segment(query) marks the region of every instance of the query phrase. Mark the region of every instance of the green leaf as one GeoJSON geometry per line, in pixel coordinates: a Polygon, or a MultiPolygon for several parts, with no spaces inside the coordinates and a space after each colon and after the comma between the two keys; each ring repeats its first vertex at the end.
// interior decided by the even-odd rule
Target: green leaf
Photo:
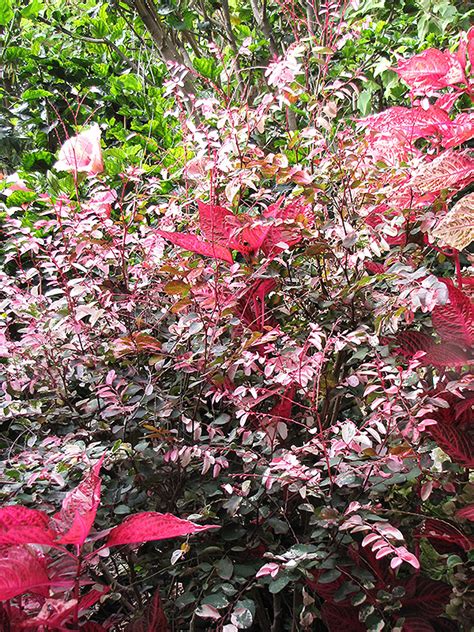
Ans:
{"type": "Polygon", "coordinates": [[[5,26],[12,20],[14,16],[14,12],[12,8],[11,0],[0,0],[0,26],[5,26]]]}
{"type": "Polygon", "coordinates": [[[224,608],[228,606],[229,601],[225,595],[221,593],[216,593],[207,596],[203,598],[201,604],[204,605],[209,605],[213,606],[218,609],[224,608]]]}
{"type": "Polygon", "coordinates": [[[319,578],[317,582],[322,584],[331,583],[339,578],[341,575],[340,571],[336,569],[332,569],[325,573],[323,573],[319,578]]]}
{"type": "Polygon", "coordinates": [[[391,64],[390,60],[385,57],[381,57],[381,58],[375,66],[373,70],[373,76],[376,77],[378,76],[390,68],[392,64],[391,64]]]}
{"type": "Polygon", "coordinates": [[[275,594],[279,592],[284,589],[291,580],[291,578],[287,576],[283,576],[279,577],[274,581],[270,583],[269,588],[270,593],[275,594]]]}
{"type": "Polygon", "coordinates": [[[210,79],[215,80],[219,73],[219,71],[215,62],[212,58],[195,58],[193,61],[194,68],[203,76],[210,79]]]}
{"type": "Polygon", "coordinates": [[[372,98],[372,90],[366,89],[359,94],[357,101],[357,106],[359,110],[363,116],[367,115],[370,111],[371,102],[372,98]]]}
{"type": "Polygon", "coordinates": [[[20,206],[25,203],[28,203],[36,199],[37,195],[35,191],[22,191],[15,191],[7,198],[6,205],[9,207],[16,207],[20,206]]]}
{"type": "Polygon", "coordinates": [[[217,573],[221,578],[227,580],[231,578],[233,573],[234,567],[232,561],[228,557],[224,557],[216,563],[216,567],[217,573]]]}
{"type": "Polygon", "coordinates": [[[24,18],[36,18],[39,13],[42,8],[43,10],[43,2],[40,0],[32,0],[21,12],[21,16],[24,18]]]}
{"type": "Polygon", "coordinates": [[[22,94],[21,98],[27,101],[31,100],[35,100],[47,97],[51,97],[54,95],[50,91],[42,89],[37,89],[32,88],[25,90],[22,94]]]}

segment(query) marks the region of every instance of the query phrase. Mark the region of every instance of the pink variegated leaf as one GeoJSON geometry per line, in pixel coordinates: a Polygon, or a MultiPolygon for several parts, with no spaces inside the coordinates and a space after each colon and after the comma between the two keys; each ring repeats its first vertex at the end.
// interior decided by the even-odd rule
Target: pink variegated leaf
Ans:
{"type": "Polygon", "coordinates": [[[266,576],[270,575],[273,578],[277,576],[280,570],[280,565],[275,563],[267,563],[259,569],[255,576],[257,578],[266,576]]]}
{"type": "Polygon", "coordinates": [[[470,140],[474,137],[474,112],[466,112],[458,115],[451,123],[451,124],[443,134],[442,143],[443,147],[448,148],[455,147],[470,140]]]}
{"type": "Polygon", "coordinates": [[[436,99],[435,105],[440,108],[446,111],[446,112],[450,112],[456,101],[461,97],[463,93],[461,90],[457,92],[449,92],[442,95],[436,99]]]}
{"type": "Polygon", "coordinates": [[[395,557],[391,559],[390,564],[390,568],[394,570],[395,570],[400,566],[402,565],[403,561],[401,558],[395,557]]]}
{"type": "Polygon", "coordinates": [[[77,487],[67,494],[63,501],[61,510],[53,518],[55,527],[59,534],[57,542],[61,544],[73,544],[81,546],[88,536],[93,525],[100,500],[101,480],[99,474],[101,466],[106,455],[104,455],[77,487]]]}
{"type": "Polygon", "coordinates": [[[474,160],[465,152],[457,152],[449,150],[438,156],[430,162],[420,166],[414,174],[408,184],[411,188],[419,193],[426,193],[449,189],[456,186],[465,186],[474,180],[474,160]]]}
{"type": "MultiPolygon", "coordinates": [[[[44,626],[48,629],[54,630],[59,629],[63,629],[66,623],[70,622],[77,610],[80,616],[87,614],[89,611],[100,599],[104,595],[111,589],[104,586],[102,590],[93,589],[79,600],[78,608],[76,599],[69,599],[67,602],[63,597],[47,599],[43,604],[42,609],[34,619],[29,619],[29,623],[44,626]]],[[[54,579],[51,584],[54,586],[54,579]]]]}
{"type": "Polygon", "coordinates": [[[389,555],[393,552],[391,547],[387,546],[384,546],[377,550],[375,557],[376,559],[380,559],[389,555]]]}
{"type": "Polygon", "coordinates": [[[89,621],[88,621],[79,628],[83,632],[107,632],[107,629],[101,625],[100,624],[89,621]]]}
{"type": "Polygon", "coordinates": [[[403,134],[407,141],[411,143],[420,138],[424,138],[436,135],[444,136],[450,132],[452,122],[446,111],[436,106],[430,106],[426,109],[419,107],[415,107],[409,108],[400,106],[396,106],[387,109],[380,113],[372,115],[360,120],[359,123],[369,131],[377,133],[389,133],[398,132],[403,134]]]}
{"type": "Polygon", "coordinates": [[[171,514],[163,514],[155,512],[143,512],[131,516],[125,519],[124,522],[111,530],[106,543],[106,547],[116,546],[124,544],[137,544],[150,541],[168,539],[192,534],[210,529],[219,528],[218,526],[212,525],[199,525],[187,520],[181,519],[171,514]]]}
{"type": "Polygon", "coordinates": [[[186,250],[209,257],[222,260],[228,263],[233,263],[232,255],[229,249],[217,244],[205,241],[194,235],[164,231],[158,230],[157,234],[174,244],[186,250]]]}
{"type": "Polygon", "coordinates": [[[28,617],[28,630],[34,626],[42,626],[38,629],[58,630],[62,630],[65,623],[72,619],[74,614],[77,601],[73,599],[66,600],[62,597],[51,597],[43,601],[41,609],[35,617],[28,617]]]}
{"type": "Polygon", "coordinates": [[[369,533],[371,534],[366,535],[362,541],[361,546],[364,547],[375,542],[376,541],[380,539],[380,535],[373,533],[369,533]]]}
{"type": "Polygon", "coordinates": [[[384,548],[385,548],[387,543],[386,542],[384,539],[380,539],[378,540],[372,544],[371,548],[373,552],[375,552],[384,548]]]}
{"type": "Polygon", "coordinates": [[[409,564],[418,570],[420,568],[420,564],[418,559],[404,547],[400,546],[401,547],[396,547],[393,551],[396,555],[396,556],[409,564]]]}
{"type": "Polygon", "coordinates": [[[471,67],[471,75],[474,74],[474,27],[471,27],[468,32],[467,35],[467,53],[468,57],[471,67]]]}
{"type": "Polygon", "coordinates": [[[47,559],[35,550],[26,546],[4,546],[0,548],[0,600],[7,600],[26,593],[30,593],[44,596],[48,595],[51,582],[48,576],[47,569],[47,559]]]}
{"type": "Polygon", "coordinates": [[[474,238],[474,193],[469,193],[456,202],[456,203],[442,218],[438,224],[432,231],[433,237],[441,240],[448,245],[460,251],[470,246],[474,238]]]}
{"type": "Polygon", "coordinates": [[[431,91],[466,81],[463,69],[456,56],[451,53],[432,48],[424,51],[416,55],[405,61],[400,61],[394,69],[403,81],[413,89],[417,91],[431,91]]]}
{"type": "Polygon", "coordinates": [[[47,515],[42,512],[17,505],[0,508],[0,545],[31,544],[36,544],[53,545],[55,535],[49,526],[49,519],[47,515]]]}

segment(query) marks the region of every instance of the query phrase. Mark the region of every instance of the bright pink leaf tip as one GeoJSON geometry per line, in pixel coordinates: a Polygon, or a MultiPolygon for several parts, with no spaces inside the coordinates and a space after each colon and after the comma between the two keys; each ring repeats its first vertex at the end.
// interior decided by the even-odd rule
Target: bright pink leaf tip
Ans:
{"type": "Polygon", "coordinates": [[[111,530],[106,545],[108,547],[126,544],[137,544],[157,540],[161,540],[180,536],[184,536],[210,529],[219,528],[219,525],[199,525],[187,520],[181,519],[169,513],[165,514],[154,512],[143,512],[131,516],[124,520],[124,522],[111,530]]]}
{"type": "Polygon", "coordinates": [[[66,495],[63,501],[61,510],[53,518],[56,529],[59,533],[58,543],[63,544],[74,544],[80,546],[84,543],[93,525],[98,507],[100,502],[101,480],[99,473],[102,464],[105,457],[105,454],[95,465],[78,486],[66,495]]]}

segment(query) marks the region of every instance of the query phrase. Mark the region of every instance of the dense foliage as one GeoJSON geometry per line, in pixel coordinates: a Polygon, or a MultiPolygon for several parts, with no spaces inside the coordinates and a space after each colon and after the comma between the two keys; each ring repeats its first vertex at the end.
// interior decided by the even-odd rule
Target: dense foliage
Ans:
{"type": "Polygon", "coordinates": [[[0,532],[0,629],[7,631],[199,630],[451,632],[469,630],[473,601],[469,580],[474,502],[468,471],[474,461],[473,432],[474,286],[470,248],[474,235],[474,159],[469,148],[474,134],[474,29],[468,30],[468,12],[448,2],[353,3],[261,2],[51,2],[4,2],[0,15],[3,42],[1,239],[0,306],[0,366],[2,438],[0,532]]]}

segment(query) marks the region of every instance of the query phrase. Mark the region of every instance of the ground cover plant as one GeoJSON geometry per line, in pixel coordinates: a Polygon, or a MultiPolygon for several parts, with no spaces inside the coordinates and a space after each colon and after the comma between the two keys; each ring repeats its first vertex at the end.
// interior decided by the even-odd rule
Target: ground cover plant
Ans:
{"type": "Polygon", "coordinates": [[[61,22],[57,4],[35,1],[17,9],[7,1],[3,10],[4,59],[15,69],[15,50],[24,65],[5,87],[1,111],[10,145],[1,182],[0,367],[2,437],[0,531],[0,626],[2,630],[169,631],[357,631],[444,632],[470,630],[473,601],[469,572],[472,555],[473,488],[468,475],[473,463],[473,320],[474,160],[470,146],[474,132],[474,29],[468,29],[461,9],[448,3],[402,3],[395,10],[380,3],[181,3],[116,3],[109,15],[99,2],[67,6],[61,22]]]}

